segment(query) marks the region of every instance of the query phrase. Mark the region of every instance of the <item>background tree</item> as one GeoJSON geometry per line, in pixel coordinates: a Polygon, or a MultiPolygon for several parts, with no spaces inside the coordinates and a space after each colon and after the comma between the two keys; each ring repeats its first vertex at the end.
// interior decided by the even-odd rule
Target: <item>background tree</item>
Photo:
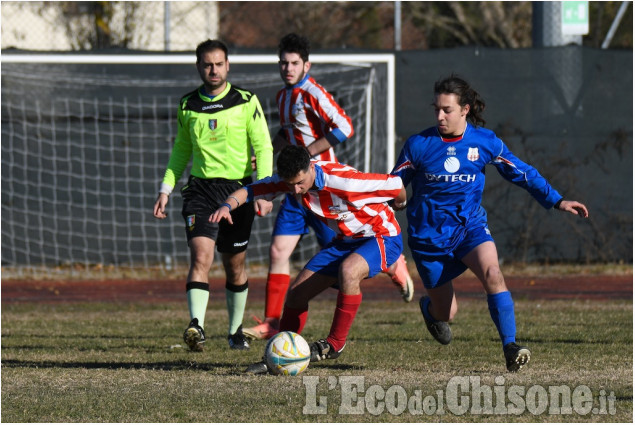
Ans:
{"type": "Polygon", "coordinates": [[[44,15],[44,8],[52,8],[57,9],[55,16],[59,17],[56,24],[64,27],[73,50],[91,50],[115,47],[127,48],[138,27],[143,23],[144,18],[139,12],[140,2],[129,2],[93,1],[83,2],[63,1],[59,2],[27,3],[23,6],[38,8],[40,17],[44,15]]]}
{"type": "Polygon", "coordinates": [[[295,2],[219,2],[220,16],[220,38],[235,46],[258,48],[271,48],[277,46],[280,38],[291,31],[301,33],[309,37],[314,48],[323,49],[349,47],[355,47],[371,49],[390,49],[393,44],[393,3],[387,2],[295,2]]]}
{"type": "MultiPolygon", "coordinates": [[[[280,38],[291,30],[309,36],[315,49],[331,49],[354,48],[370,50],[390,50],[394,48],[394,19],[395,1],[333,1],[325,2],[297,1],[218,2],[218,35],[232,47],[263,49],[275,49],[280,38]]],[[[420,50],[466,46],[480,46],[502,48],[532,48],[532,1],[452,1],[446,2],[424,1],[402,1],[401,44],[403,50],[420,50]]],[[[157,50],[156,35],[151,39],[151,30],[164,27],[164,14],[157,11],[157,2],[124,1],[3,2],[3,19],[9,20],[12,16],[5,16],[6,4],[33,12],[50,27],[65,28],[71,50],[90,50],[114,47],[157,50]]],[[[210,3],[189,1],[172,3],[184,6],[170,14],[170,29],[184,40],[180,49],[193,50],[203,28],[203,33],[216,34],[216,12],[206,26],[192,23],[192,14],[200,15],[210,3]]],[[[583,37],[583,44],[588,47],[600,48],[621,5],[621,1],[589,1],[589,34],[583,37]]],[[[610,45],[611,48],[633,49],[633,7],[631,1],[610,45]]],[[[12,40],[24,39],[30,28],[41,23],[21,22],[11,28],[12,40]]],[[[4,47],[21,48],[19,41],[13,45],[4,47]]]]}
{"type": "MultiPolygon", "coordinates": [[[[275,48],[280,37],[292,30],[310,37],[314,48],[323,49],[351,48],[372,49],[392,49],[394,45],[394,2],[220,2],[220,36],[232,46],[256,48],[275,48]]],[[[473,45],[504,48],[532,48],[532,1],[492,1],[480,2],[462,1],[440,2],[413,2],[403,1],[402,6],[402,50],[445,48],[473,45]]],[[[583,37],[583,45],[591,47],[600,47],[616,15],[621,2],[611,1],[606,2],[590,1],[590,34],[583,37]]],[[[633,16],[631,4],[618,29],[610,47],[633,48],[632,27],[633,16]]]]}
{"type": "MultiPolygon", "coordinates": [[[[583,46],[600,48],[617,14],[622,2],[620,1],[609,1],[605,2],[589,1],[589,34],[583,37],[583,46]]],[[[633,3],[630,2],[609,47],[614,48],[633,49],[633,3]]]]}
{"type": "Polygon", "coordinates": [[[411,24],[411,34],[402,35],[403,44],[406,49],[450,48],[468,45],[476,45],[490,47],[510,48],[531,47],[531,19],[532,11],[531,2],[503,2],[499,1],[485,2],[454,2],[404,2],[402,15],[407,17],[411,24]]]}

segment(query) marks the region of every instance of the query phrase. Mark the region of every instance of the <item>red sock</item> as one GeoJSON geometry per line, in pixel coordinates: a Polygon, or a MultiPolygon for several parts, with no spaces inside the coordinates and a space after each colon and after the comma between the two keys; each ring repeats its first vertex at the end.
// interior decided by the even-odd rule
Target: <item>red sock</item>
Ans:
{"type": "Polygon", "coordinates": [[[340,351],[346,343],[347,336],[349,332],[362,300],[362,294],[354,295],[346,295],[340,292],[338,294],[336,307],[331,328],[327,340],[335,351],[340,351]]]}
{"type": "Polygon", "coordinates": [[[290,308],[285,306],[280,323],[279,331],[291,331],[300,334],[305,326],[308,316],[308,307],[305,309],[298,309],[290,308]]]}
{"type": "Polygon", "coordinates": [[[290,276],[286,274],[269,274],[267,279],[266,288],[265,313],[265,318],[271,318],[280,319],[285,299],[290,283],[290,276]]]}

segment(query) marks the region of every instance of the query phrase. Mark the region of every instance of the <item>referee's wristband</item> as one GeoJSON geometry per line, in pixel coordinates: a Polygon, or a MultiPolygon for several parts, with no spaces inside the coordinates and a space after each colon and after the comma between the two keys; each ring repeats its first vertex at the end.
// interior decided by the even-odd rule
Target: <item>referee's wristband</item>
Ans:
{"type": "Polygon", "coordinates": [[[233,210],[232,209],[231,205],[229,203],[225,202],[226,203],[223,203],[220,205],[221,207],[224,206],[228,207],[229,211],[233,210]]]}

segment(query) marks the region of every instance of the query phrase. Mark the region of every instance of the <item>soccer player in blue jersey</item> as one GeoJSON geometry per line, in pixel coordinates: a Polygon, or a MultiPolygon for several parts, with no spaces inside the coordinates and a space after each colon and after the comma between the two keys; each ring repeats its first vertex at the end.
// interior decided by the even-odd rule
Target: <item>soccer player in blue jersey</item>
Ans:
{"type": "MultiPolygon", "coordinates": [[[[481,204],[485,180],[484,167],[490,164],[507,180],[527,190],[544,208],[565,211],[584,218],[588,217],[588,209],[581,203],[564,199],[535,168],[519,160],[493,132],[482,127],[485,123],[481,115],[485,106],[479,94],[463,79],[452,75],[435,83],[433,103],[437,125],[412,136],[405,143],[392,173],[400,176],[405,186],[412,183],[412,197],[407,201],[408,243],[414,260],[427,292],[420,300],[420,308],[429,331],[440,344],[449,344],[453,335],[448,324],[457,313],[457,304],[452,281],[469,268],[482,283],[486,292],[490,314],[501,338],[507,369],[515,373],[530,360],[531,353],[528,348],[516,344],[516,328],[513,301],[500,269],[496,247],[487,225],[487,215],[481,204]]],[[[397,210],[405,205],[395,205],[397,210]]]]}

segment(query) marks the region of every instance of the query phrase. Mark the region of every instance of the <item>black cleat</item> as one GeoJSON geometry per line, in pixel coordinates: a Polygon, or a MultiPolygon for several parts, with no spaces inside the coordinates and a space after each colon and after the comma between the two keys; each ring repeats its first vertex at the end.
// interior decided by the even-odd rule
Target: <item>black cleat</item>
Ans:
{"type": "Polygon", "coordinates": [[[240,350],[249,350],[250,347],[247,339],[242,331],[242,324],[238,329],[234,335],[228,335],[228,339],[229,345],[231,349],[240,350]]]}
{"type": "Polygon", "coordinates": [[[311,344],[310,343],[311,357],[311,362],[315,362],[327,359],[334,359],[338,358],[343,351],[344,347],[339,351],[335,351],[332,346],[328,343],[326,339],[321,339],[311,344]]]}
{"type": "Polygon", "coordinates": [[[504,349],[504,354],[506,361],[506,365],[509,372],[517,372],[525,365],[529,362],[531,355],[530,350],[526,347],[517,345],[514,341],[505,345],[504,349]]]}
{"type": "Polygon", "coordinates": [[[259,362],[249,365],[245,371],[246,374],[252,374],[256,375],[265,374],[269,373],[269,370],[264,360],[260,362],[259,362]]]}
{"type": "Polygon", "coordinates": [[[193,318],[188,326],[184,332],[183,338],[185,343],[186,343],[191,351],[199,352],[203,351],[203,345],[205,342],[205,335],[203,329],[199,326],[197,318],[193,318]]]}
{"type": "Polygon", "coordinates": [[[449,324],[446,322],[438,320],[428,320],[424,312],[425,305],[425,301],[428,297],[426,296],[422,296],[419,302],[420,309],[424,319],[426,325],[428,330],[435,340],[444,345],[446,345],[450,343],[452,339],[452,333],[449,324]]]}

